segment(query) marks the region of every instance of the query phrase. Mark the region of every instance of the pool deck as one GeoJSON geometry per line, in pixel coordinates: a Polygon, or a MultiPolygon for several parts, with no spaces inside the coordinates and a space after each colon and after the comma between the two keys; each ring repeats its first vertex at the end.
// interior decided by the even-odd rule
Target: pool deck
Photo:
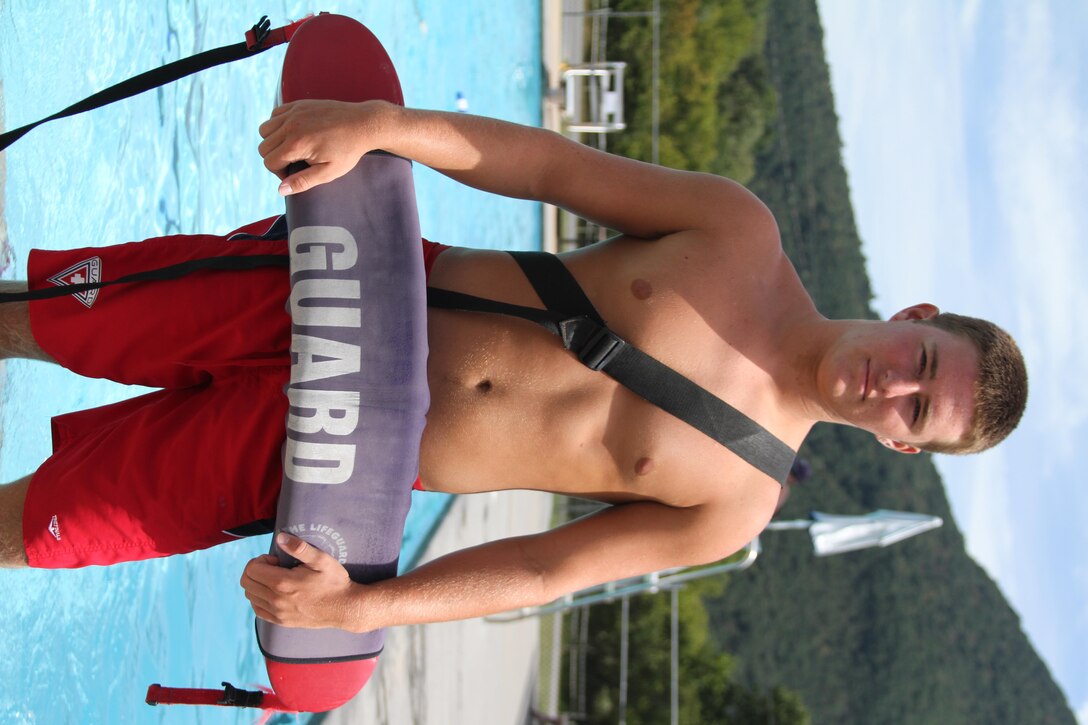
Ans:
{"type": "MultiPolygon", "coordinates": [[[[507,624],[490,623],[480,618],[454,622],[394,628],[386,632],[386,644],[377,669],[370,682],[354,700],[319,721],[324,725],[423,725],[428,724],[519,725],[527,722],[527,715],[535,690],[540,625],[534,618],[507,624]]],[[[425,552],[424,561],[486,541],[539,531],[547,528],[552,507],[550,494],[519,491],[458,496],[425,552]]]]}
{"type": "MultiPolygon", "coordinates": [[[[536,618],[502,625],[473,619],[455,622],[395,628],[388,631],[380,665],[363,692],[346,705],[320,719],[321,725],[425,725],[429,724],[520,725],[528,722],[528,713],[535,694],[540,628],[536,618]]],[[[429,561],[446,553],[496,539],[537,532],[547,528],[552,510],[553,496],[534,492],[515,491],[461,496],[456,499],[424,553],[422,561],[429,561]]],[[[558,88],[564,52],[562,44],[563,4],[572,0],[542,0],[542,56],[547,90],[558,88]]],[[[560,110],[555,93],[543,93],[542,126],[560,131],[560,110]]],[[[556,210],[546,206],[542,213],[543,246],[547,251],[557,249],[556,210]]]]}

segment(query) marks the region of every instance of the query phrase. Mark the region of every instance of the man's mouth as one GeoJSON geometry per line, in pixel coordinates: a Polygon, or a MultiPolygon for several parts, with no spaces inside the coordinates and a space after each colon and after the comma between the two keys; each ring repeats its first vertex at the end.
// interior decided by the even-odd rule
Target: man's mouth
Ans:
{"type": "Polygon", "coordinates": [[[865,401],[868,395],[870,386],[869,377],[870,379],[870,374],[871,360],[867,360],[866,362],[863,379],[861,400],[865,401]]]}

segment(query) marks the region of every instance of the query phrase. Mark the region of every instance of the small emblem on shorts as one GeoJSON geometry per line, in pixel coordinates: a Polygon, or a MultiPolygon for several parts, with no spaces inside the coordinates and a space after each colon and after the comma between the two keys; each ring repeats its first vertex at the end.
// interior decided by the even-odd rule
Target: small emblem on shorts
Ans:
{"type": "MultiPolygon", "coordinates": [[[[48,278],[48,281],[58,286],[67,286],[91,283],[97,283],[101,281],[101,259],[96,256],[80,262],[48,278]]],[[[92,289],[85,291],[75,292],[71,295],[88,308],[92,307],[98,295],[99,289],[92,289]]]]}
{"type": "Polygon", "coordinates": [[[53,515],[49,524],[48,529],[51,534],[58,542],[62,539],[61,535],[57,516],[53,515]]]}

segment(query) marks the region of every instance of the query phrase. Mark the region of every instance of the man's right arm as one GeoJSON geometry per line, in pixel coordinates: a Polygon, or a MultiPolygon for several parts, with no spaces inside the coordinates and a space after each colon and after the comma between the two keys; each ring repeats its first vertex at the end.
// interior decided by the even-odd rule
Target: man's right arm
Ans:
{"type": "Polygon", "coordinates": [[[350,584],[335,559],[309,547],[288,551],[313,568],[281,569],[264,556],[248,565],[242,582],[258,616],[284,626],[341,628],[360,632],[381,627],[463,619],[546,603],[570,592],[609,581],[674,567],[709,563],[735,552],[756,535],[762,524],[752,525],[753,517],[707,507],[675,508],[649,502],[619,505],[545,533],[496,541],[449,554],[402,576],[370,585],[350,584]]]}

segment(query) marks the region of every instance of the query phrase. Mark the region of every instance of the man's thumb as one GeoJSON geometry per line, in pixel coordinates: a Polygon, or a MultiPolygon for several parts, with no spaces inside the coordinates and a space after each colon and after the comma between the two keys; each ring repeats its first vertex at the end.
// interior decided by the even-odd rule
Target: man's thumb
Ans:
{"type": "Polygon", "coordinates": [[[276,537],[276,543],[282,550],[309,568],[313,568],[327,556],[322,550],[312,546],[302,539],[281,531],[276,537]]]}
{"type": "Polygon", "coordinates": [[[311,166],[287,177],[282,181],[278,189],[281,196],[286,196],[303,192],[321,183],[319,167],[311,166]]]}

